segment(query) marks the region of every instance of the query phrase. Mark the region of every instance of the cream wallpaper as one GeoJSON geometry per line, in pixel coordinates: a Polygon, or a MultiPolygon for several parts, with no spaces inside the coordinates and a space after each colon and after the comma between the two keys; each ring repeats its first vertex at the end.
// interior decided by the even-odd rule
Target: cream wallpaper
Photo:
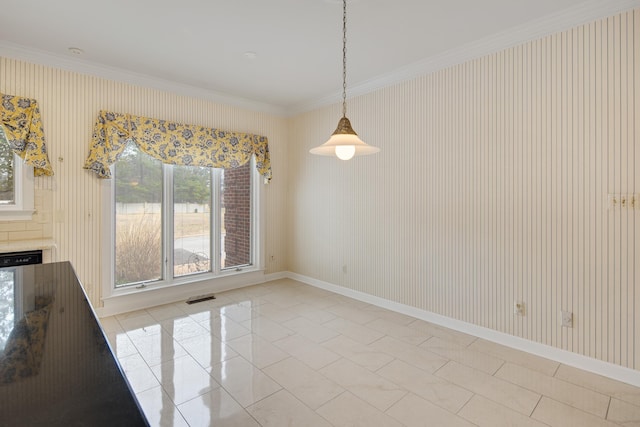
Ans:
{"type": "Polygon", "coordinates": [[[303,114],[293,118],[290,140],[290,270],[299,274],[626,367],[640,369],[640,206],[610,209],[609,194],[640,194],[640,47],[640,9],[586,25],[349,100],[347,115],[364,141],[382,149],[380,154],[346,161],[309,155],[308,150],[328,139],[340,116],[339,105],[303,114]],[[573,328],[561,327],[561,309],[573,312],[573,328]],[[514,315],[514,302],[525,303],[525,316],[514,315]]]}
{"type": "Polygon", "coordinates": [[[71,260],[91,300],[99,308],[101,304],[101,252],[104,248],[100,240],[102,207],[99,181],[94,174],[82,169],[89,147],[92,129],[100,109],[202,125],[227,130],[259,134],[269,137],[274,179],[264,190],[266,205],[266,260],[267,273],[286,269],[286,233],[287,215],[284,210],[287,188],[287,163],[284,157],[286,152],[287,124],[286,119],[268,114],[252,112],[207,101],[48,67],[0,57],[0,92],[34,98],[39,102],[50,157],[55,173],[54,177],[36,178],[36,214],[33,221],[13,222],[0,222],[0,241],[42,238],[52,238],[57,246],[54,257],[58,261],[71,260]]]}

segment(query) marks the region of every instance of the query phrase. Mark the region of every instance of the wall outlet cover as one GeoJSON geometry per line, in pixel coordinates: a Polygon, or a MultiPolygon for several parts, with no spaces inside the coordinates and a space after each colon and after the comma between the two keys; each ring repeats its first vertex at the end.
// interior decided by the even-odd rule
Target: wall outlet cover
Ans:
{"type": "Polygon", "coordinates": [[[518,301],[514,302],[514,315],[523,316],[525,315],[525,306],[524,302],[516,302],[518,301]]]}
{"type": "Polygon", "coordinates": [[[572,328],[573,326],[573,313],[568,311],[563,311],[561,312],[562,316],[562,327],[572,328]]]}

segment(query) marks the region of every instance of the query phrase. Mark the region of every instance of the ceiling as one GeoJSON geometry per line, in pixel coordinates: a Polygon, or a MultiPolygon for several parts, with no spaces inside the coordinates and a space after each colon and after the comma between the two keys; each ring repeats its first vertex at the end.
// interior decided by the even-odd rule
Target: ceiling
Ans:
{"type": "MultiPolygon", "coordinates": [[[[342,0],[119,0],[2,0],[0,19],[0,55],[18,57],[81,71],[94,70],[128,80],[148,79],[214,97],[238,100],[284,113],[304,110],[307,106],[339,100],[342,83],[342,0]],[[82,49],[82,55],[71,53],[70,46],[82,49]]],[[[579,23],[639,5],[635,0],[439,0],[347,0],[348,93],[352,95],[369,87],[399,80],[438,66],[438,60],[453,62],[507,46],[579,23]]]]}

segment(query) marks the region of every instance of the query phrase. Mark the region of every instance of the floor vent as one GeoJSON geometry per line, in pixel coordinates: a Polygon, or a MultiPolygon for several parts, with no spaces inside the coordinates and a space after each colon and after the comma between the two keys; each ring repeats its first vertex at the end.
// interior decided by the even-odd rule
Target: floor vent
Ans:
{"type": "Polygon", "coordinates": [[[215,299],[215,298],[214,294],[208,294],[206,295],[202,295],[190,297],[190,298],[186,300],[187,305],[188,304],[192,304],[210,300],[215,299]]]}

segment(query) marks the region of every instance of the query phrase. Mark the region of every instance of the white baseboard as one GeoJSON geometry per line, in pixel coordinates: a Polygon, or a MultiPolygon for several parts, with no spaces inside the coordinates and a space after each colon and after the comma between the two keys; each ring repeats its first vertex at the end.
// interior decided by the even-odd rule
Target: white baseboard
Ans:
{"type": "Polygon", "coordinates": [[[291,273],[284,271],[283,272],[279,272],[267,274],[264,275],[264,281],[267,282],[278,280],[286,278],[289,278],[291,273]]]}
{"type": "MultiPolygon", "coordinates": [[[[222,292],[263,283],[272,280],[271,276],[281,273],[266,275],[261,271],[254,271],[240,274],[172,286],[159,288],[151,288],[133,293],[111,296],[103,299],[104,306],[95,309],[96,315],[100,317],[104,317],[176,302],[183,301],[195,295],[222,292]]],[[[286,277],[283,273],[282,277],[286,277]]]]}
{"type": "Polygon", "coordinates": [[[423,320],[500,344],[515,349],[523,351],[567,365],[623,382],[640,387],[640,371],[635,370],[599,360],[558,348],[535,342],[494,330],[444,316],[431,312],[371,295],[363,292],[357,291],[292,272],[285,272],[284,276],[310,285],[383,308],[423,320]]]}
{"type": "Polygon", "coordinates": [[[180,301],[199,293],[221,292],[276,280],[288,278],[319,288],[416,318],[526,352],[616,380],[640,387],[640,371],[635,370],[599,360],[483,327],[389,300],[288,271],[267,274],[257,273],[221,283],[217,287],[205,281],[189,286],[182,285],[151,292],[143,292],[104,300],[105,306],[95,309],[98,318],[180,301]]]}
{"type": "Polygon", "coordinates": [[[201,294],[216,293],[245,287],[281,279],[289,278],[290,272],[279,272],[267,274],[258,271],[239,275],[228,276],[222,279],[208,280],[168,287],[154,289],[121,295],[113,296],[103,299],[104,306],[93,309],[99,318],[171,303],[182,301],[192,296],[201,294]]]}

